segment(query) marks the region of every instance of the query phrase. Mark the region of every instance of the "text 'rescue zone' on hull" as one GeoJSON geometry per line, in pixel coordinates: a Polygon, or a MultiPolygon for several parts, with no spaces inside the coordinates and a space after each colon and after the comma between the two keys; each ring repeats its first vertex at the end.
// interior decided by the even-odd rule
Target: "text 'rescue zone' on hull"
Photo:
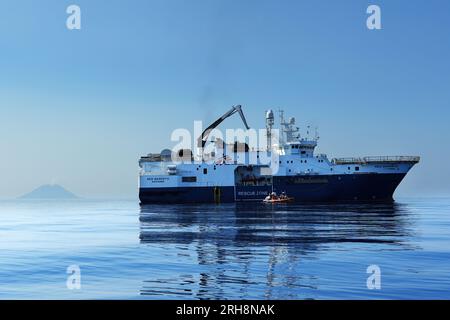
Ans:
{"type": "MultiPolygon", "coordinates": [[[[280,121],[282,135],[280,143],[276,146],[269,146],[270,152],[277,152],[278,169],[274,174],[266,164],[251,164],[245,161],[228,160],[229,153],[234,153],[233,159],[250,159],[249,154],[260,151],[251,151],[247,148],[236,148],[236,144],[226,145],[221,141],[216,144],[215,154],[220,156],[219,161],[205,162],[173,162],[172,151],[165,150],[159,154],[150,154],[140,159],[139,164],[141,168],[140,175],[139,196],[141,204],[164,203],[212,203],[244,201],[261,201],[272,192],[280,193],[285,192],[297,202],[375,201],[392,201],[394,192],[410,169],[419,161],[420,157],[400,156],[390,156],[355,158],[328,159],[326,155],[315,155],[314,150],[317,145],[317,139],[301,139],[293,117],[286,123],[281,111],[280,121]]],[[[248,128],[240,106],[236,106],[206,129],[199,140],[204,145],[208,132],[234,113],[239,112],[248,128]]],[[[273,113],[270,109],[266,114],[267,129],[273,128],[273,113]]],[[[187,151],[191,161],[193,157],[190,150],[184,150],[185,156],[187,151]]]]}

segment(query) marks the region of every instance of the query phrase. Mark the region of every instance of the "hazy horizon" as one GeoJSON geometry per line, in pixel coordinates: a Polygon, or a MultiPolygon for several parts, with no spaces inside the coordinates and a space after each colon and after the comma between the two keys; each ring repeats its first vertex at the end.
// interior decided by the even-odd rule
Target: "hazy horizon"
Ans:
{"type": "MultiPolygon", "coordinates": [[[[193,128],[193,120],[201,120],[207,124],[236,104],[241,104],[250,126],[254,128],[264,128],[264,110],[283,108],[288,116],[295,116],[303,130],[307,124],[319,127],[320,139],[317,151],[330,157],[388,155],[420,155],[422,161],[412,169],[397,190],[396,196],[450,196],[450,168],[443,161],[450,159],[449,142],[450,62],[448,1],[417,1],[412,4],[389,1],[374,1],[382,10],[382,30],[367,30],[366,23],[368,1],[288,1],[284,2],[251,0],[242,2],[197,0],[188,3],[181,1],[43,1],[20,0],[4,4],[0,13],[0,147],[0,199],[16,198],[44,184],[58,184],[82,198],[138,198],[138,157],[175,145],[170,140],[170,133],[177,128],[193,128]],[[66,7],[71,4],[80,5],[82,12],[82,29],[69,31],[66,27],[66,7]]],[[[237,116],[220,127],[242,127],[237,116]]]]}

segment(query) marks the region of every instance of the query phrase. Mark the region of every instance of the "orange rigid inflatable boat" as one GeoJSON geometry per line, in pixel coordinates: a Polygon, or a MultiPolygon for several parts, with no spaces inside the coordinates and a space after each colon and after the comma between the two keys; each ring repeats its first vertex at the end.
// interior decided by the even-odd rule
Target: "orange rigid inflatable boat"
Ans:
{"type": "Polygon", "coordinates": [[[294,200],[295,199],[291,197],[287,197],[287,198],[268,199],[264,199],[263,202],[268,203],[280,203],[293,202],[294,200]]]}
{"type": "Polygon", "coordinates": [[[284,192],[279,196],[277,196],[275,192],[272,192],[271,194],[266,197],[263,201],[263,202],[268,203],[280,203],[293,202],[294,200],[294,198],[292,197],[288,197],[284,192]]]}

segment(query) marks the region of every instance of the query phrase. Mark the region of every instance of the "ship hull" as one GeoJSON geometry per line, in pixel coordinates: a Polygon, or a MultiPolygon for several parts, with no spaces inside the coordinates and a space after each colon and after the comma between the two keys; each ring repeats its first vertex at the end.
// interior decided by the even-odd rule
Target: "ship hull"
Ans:
{"type": "Polygon", "coordinates": [[[244,201],[262,201],[270,192],[274,191],[278,193],[285,192],[298,203],[305,202],[342,202],[365,201],[392,201],[395,190],[407,173],[385,174],[372,173],[368,174],[316,175],[306,176],[275,176],[273,180],[273,186],[231,186],[209,187],[176,187],[154,188],[140,188],[139,193],[141,204],[166,203],[164,204],[179,203],[226,203],[244,201]]]}

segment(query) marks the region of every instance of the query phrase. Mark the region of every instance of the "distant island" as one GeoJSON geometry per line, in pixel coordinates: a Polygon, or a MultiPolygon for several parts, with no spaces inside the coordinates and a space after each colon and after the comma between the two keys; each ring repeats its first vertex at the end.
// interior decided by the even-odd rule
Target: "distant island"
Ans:
{"type": "Polygon", "coordinates": [[[55,199],[79,199],[76,195],[68,191],[63,187],[59,185],[53,184],[55,185],[43,185],[28,193],[20,197],[20,199],[48,199],[46,200],[55,199]]]}

